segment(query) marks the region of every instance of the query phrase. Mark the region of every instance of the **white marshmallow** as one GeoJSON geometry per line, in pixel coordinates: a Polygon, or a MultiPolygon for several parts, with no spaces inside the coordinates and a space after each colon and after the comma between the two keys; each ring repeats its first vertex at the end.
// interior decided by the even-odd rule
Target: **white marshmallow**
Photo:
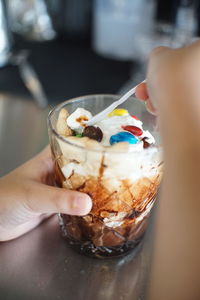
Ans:
{"type": "Polygon", "coordinates": [[[84,128],[83,123],[84,125],[84,117],[86,120],[90,120],[92,118],[92,114],[88,111],[82,108],[77,108],[67,119],[67,124],[71,129],[76,131],[78,133],[82,133],[82,132],[84,128]],[[83,119],[82,120],[82,121],[79,120],[83,119]]]}

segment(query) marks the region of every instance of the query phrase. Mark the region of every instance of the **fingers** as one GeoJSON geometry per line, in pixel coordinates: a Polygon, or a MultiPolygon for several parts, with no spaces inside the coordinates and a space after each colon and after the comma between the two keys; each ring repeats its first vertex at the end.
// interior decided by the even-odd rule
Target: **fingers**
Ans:
{"type": "Polygon", "coordinates": [[[48,157],[46,156],[51,157],[51,151],[49,143],[36,157],[41,158],[46,157],[48,157]]]}
{"type": "Polygon", "coordinates": [[[33,179],[36,181],[40,182],[47,183],[47,178],[52,174],[53,174],[54,169],[54,165],[51,154],[50,146],[44,147],[46,148],[30,160],[25,163],[14,171],[17,175],[19,173],[21,178],[22,176],[26,178],[33,179]]]}
{"type": "Polygon", "coordinates": [[[47,218],[45,215],[41,215],[36,218],[30,220],[17,226],[15,226],[15,228],[10,229],[6,229],[0,228],[0,242],[4,241],[8,241],[16,238],[30,231],[36,227],[47,218]]]}
{"type": "Polygon", "coordinates": [[[146,108],[148,111],[149,112],[154,115],[157,115],[157,112],[150,99],[148,98],[146,102],[145,101],[146,108]]]}
{"type": "Polygon", "coordinates": [[[150,55],[150,59],[155,58],[153,57],[157,58],[159,54],[160,55],[161,55],[168,52],[172,50],[172,48],[163,46],[159,46],[161,47],[157,47],[153,49],[150,55]]]}
{"type": "Polygon", "coordinates": [[[142,83],[137,86],[135,94],[137,98],[140,98],[138,99],[142,100],[146,101],[148,99],[148,95],[146,83],[142,83]]]}
{"type": "Polygon", "coordinates": [[[156,115],[156,110],[151,101],[149,98],[149,97],[147,89],[147,85],[146,83],[142,83],[140,84],[139,84],[136,90],[136,94],[135,92],[137,98],[143,101],[145,101],[145,104],[148,111],[152,114],[156,115]]]}
{"type": "Polygon", "coordinates": [[[50,172],[52,170],[53,166],[52,156],[50,147],[48,144],[40,153],[31,160],[32,163],[33,161],[33,164],[37,164],[39,168],[40,165],[42,170],[46,170],[50,172]]]}
{"type": "MultiPolygon", "coordinates": [[[[150,99],[146,83],[142,83],[140,84],[139,84],[136,90],[136,97],[141,100],[145,101],[146,106],[148,111],[153,114],[156,114],[156,110],[152,102],[152,99],[150,99]]],[[[166,47],[158,47],[154,49],[151,54],[150,57],[149,61],[151,62],[156,59],[157,59],[157,57],[162,55],[170,51],[170,48],[166,47]]]]}
{"type": "Polygon", "coordinates": [[[86,194],[79,192],[75,191],[67,190],[63,188],[52,187],[37,183],[33,184],[31,184],[31,189],[28,194],[28,197],[26,205],[31,211],[41,213],[61,213],[73,215],[85,215],[89,213],[92,207],[92,201],[90,197],[86,194]]]}

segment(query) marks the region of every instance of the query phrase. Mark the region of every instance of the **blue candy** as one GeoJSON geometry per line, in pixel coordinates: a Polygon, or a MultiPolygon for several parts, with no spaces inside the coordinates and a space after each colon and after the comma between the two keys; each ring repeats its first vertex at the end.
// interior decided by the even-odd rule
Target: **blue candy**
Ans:
{"type": "Polygon", "coordinates": [[[132,134],[128,132],[120,132],[116,134],[111,136],[110,139],[110,143],[111,145],[116,143],[123,142],[128,142],[130,144],[136,144],[138,141],[138,139],[132,134]]]}

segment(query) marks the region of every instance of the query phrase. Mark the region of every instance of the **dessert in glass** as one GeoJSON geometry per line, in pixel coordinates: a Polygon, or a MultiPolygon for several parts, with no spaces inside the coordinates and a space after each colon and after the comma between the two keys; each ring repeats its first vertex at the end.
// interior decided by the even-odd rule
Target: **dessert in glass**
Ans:
{"type": "Polygon", "coordinates": [[[128,252],[139,244],[145,232],[150,214],[162,176],[162,161],[158,135],[155,129],[155,118],[147,112],[144,104],[132,97],[121,107],[116,109],[99,122],[93,126],[87,126],[86,121],[104,109],[119,97],[115,95],[90,95],[63,102],[52,110],[49,115],[48,120],[50,143],[55,164],[55,181],[57,186],[86,193],[91,197],[93,204],[91,212],[85,216],[72,216],[63,214],[59,215],[60,223],[63,234],[71,245],[83,253],[97,257],[112,256],[117,256],[128,252]]]}

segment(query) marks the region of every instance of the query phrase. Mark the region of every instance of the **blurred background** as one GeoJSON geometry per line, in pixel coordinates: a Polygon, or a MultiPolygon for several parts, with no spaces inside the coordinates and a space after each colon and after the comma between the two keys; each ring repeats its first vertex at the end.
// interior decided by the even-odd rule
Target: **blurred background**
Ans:
{"type": "MultiPolygon", "coordinates": [[[[200,0],[0,0],[0,176],[4,175],[37,153],[48,143],[47,116],[52,107],[65,100],[87,94],[106,93],[121,94],[145,79],[145,74],[147,58],[152,48],[162,45],[176,47],[182,46],[197,38],[200,34],[200,0]]],[[[85,280],[89,280],[84,268],[85,260],[80,262],[81,273],[74,266],[79,266],[79,258],[75,257],[60,239],[55,223],[50,223],[50,227],[40,227],[22,238],[7,244],[1,243],[2,264],[0,270],[0,299],[49,299],[49,293],[53,291],[52,295],[67,295],[66,277],[69,271],[75,283],[77,280],[84,283],[81,287],[85,291],[85,280]],[[69,252],[70,262],[66,265],[66,258],[69,252]],[[34,269],[30,268],[32,262],[34,269]],[[61,292],[60,286],[64,287],[61,292]],[[35,293],[39,296],[34,297],[35,293]],[[76,261],[75,265],[71,263],[76,261]]],[[[101,287],[96,278],[105,277],[106,286],[111,293],[113,286],[108,278],[110,264],[103,265],[101,271],[100,264],[89,265],[89,270],[93,271],[95,265],[96,282],[101,287]]],[[[149,247],[147,253],[143,255],[126,269],[118,262],[120,272],[131,272],[131,268],[144,270],[150,261],[149,247]]],[[[133,288],[138,282],[144,283],[140,277],[140,272],[135,272],[139,278],[133,279],[133,288]]],[[[117,272],[114,266],[112,276],[116,282],[117,272]]],[[[128,281],[124,286],[133,291],[128,281]]],[[[102,288],[102,297],[109,297],[102,288]]],[[[133,295],[138,295],[135,289],[133,295]]]]}
{"type": "Polygon", "coordinates": [[[155,46],[163,45],[178,47],[186,44],[199,36],[200,32],[200,0],[70,0],[0,0],[0,175],[4,174],[40,150],[48,141],[46,125],[47,112],[56,104],[70,98],[86,94],[103,93],[121,93],[145,79],[146,61],[150,52],[155,46]]]}

